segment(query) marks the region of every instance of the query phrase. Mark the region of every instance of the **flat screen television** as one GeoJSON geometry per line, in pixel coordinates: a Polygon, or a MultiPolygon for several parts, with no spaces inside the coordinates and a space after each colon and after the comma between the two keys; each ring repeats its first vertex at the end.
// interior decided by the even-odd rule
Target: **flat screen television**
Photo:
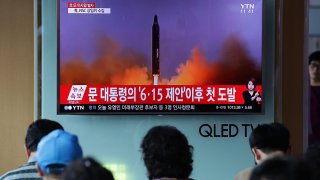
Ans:
{"type": "Polygon", "coordinates": [[[262,20],[263,0],[87,0],[58,0],[58,74],[58,114],[239,114],[262,113],[265,102],[263,98],[262,75],[262,20]]]}

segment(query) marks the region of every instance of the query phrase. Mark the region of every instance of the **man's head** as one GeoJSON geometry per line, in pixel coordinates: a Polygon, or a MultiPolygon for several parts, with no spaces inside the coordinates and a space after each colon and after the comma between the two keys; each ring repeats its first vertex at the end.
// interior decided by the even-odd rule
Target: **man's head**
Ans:
{"type": "Polygon", "coordinates": [[[46,136],[42,138],[38,145],[38,149],[36,154],[37,156],[37,163],[40,176],[59,176],[70,162],[79,158],[82,158],[82,150],[79,144],[77,136],[71,134],[62,130],[55,130],[46,136]]]}
{"type": "Polygon", "coordinates": [[[36,121],[35,121],[29,125],[26,135],[25,140],[25,145],[27,152],[28,157],[30,156],[31,152],[33,152],[37,151],[37,146],[42,137],[46,136],[48,134],[54,130],[59,129],[63,130],[63,127],[57,122],[50,120],[44,119],[40,119],[36,121]]]}
{"type": "Polygon", "coordinates": [[[69,164],[65,170],[62,175],[61,180],[101,180],[99,179],[108,180],[114,180],[112,173],[108,170],[103,167],[97,162],[94,159],[90,158],[86,158],[82,159],[79,159],[69,164]]]}
{"type": "Polygon", "coordinates": [[[186,136],[174,127],[170,126],[157,126],[150,129],[143,139],[141,145],[143,156],[144,162],[148,172],[149,179],[161,178],[162,177],[174,178],[185,179],[189,177],[192,171],[192,165],[193,161],[192,156],[193,147],[188,143],[186,136]]]}
{"type": "Polygon", "coordinates": [[[310,77],[311,85],[320,85],[320,51],[314,51],[309,57],[309,73],[310,77]]]}
{"type": "Polygon", "coordinates": [[[253,153],[254,154],[256,163],[260,163],[267,158],[278,155],[283,155],[289,153],[290,149],[290,134],[288,129],[283,125],[279,123],[269,123],[271,124],[266,124],[260,125],[255,128],[251,134],[249,138],[249,143],[253,153]]]}
{"type": "Polygon", "coordinates": [[[288,157],[275,157],[265,161],[261,164],[260,165],[255,167],[251,175],[250,180],[303,180],[311,180],[311,176],[310,171],[307,165],[304,161],[288,157]]]}

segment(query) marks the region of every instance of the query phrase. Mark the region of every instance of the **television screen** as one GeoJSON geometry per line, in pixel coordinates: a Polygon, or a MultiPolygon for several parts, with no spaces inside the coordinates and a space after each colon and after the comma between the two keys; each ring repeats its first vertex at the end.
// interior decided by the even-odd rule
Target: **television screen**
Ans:
{"type": "Polygon", "coordinates": [[[264,105],[262,82],[262,0],[130,0],[79,0],[75,1],[58,0],[58,114],[221,114],[261,113],[264,105]]]}

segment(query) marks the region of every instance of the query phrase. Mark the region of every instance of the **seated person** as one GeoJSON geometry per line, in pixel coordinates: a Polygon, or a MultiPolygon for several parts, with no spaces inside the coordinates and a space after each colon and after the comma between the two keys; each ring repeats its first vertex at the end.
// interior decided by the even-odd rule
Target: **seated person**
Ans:
{"type": "Polygon", "coordinates": [[[37,166],[39,174],[43,177],[44,180],[52,180],[59,179],[62,173],[68,164],[72,161],[77,159],[82,158],[82,150],[78,141],[77,136],[71,134],[65,131],[61,130],[55,130],[46,136],[42,138],[38,145],[38,150],[36,154],[37,156],[37,166]]]}
{"type": "Polygon", "coordinates": [[[57,122],[51,120],[45,119],[40,119],[31,123],[28,128],[26,133],[25,140],[25,148],[26,154],[28,158],[28,162],[18,168],[17,168],[6,173],[2,176],[1,175],[0,180],[20,179],[24,179],[28,177],[28,179],[36,180],[40,180],[41,178],[38,173],[37,171],[36,162],[36,156],[37,146],[42,137],[46,136],[48,134],[54,130],[58,129],[62,129],[63,131],[63,127],[57,122]]]}
{"type": "MultiPolygon", "coordinates": [[[[290,143],[290,134],[288,129],[283,125],[279,123],[272,123],[268,124],[265,124],[258,126],[254,129],[250,135],[249,140],[250,147],[252,152],[255,159],[255,163],[259,165],[260,164],[267,159],[277,156],[282,156],[287,155],[291,152],[290,143]]],[[[239,172],[235,179],[236,180],[248,180],[254,167],[250,167],[246,169],[239,172]]]]}
{"type": "Polygon", "coordinates": [[[112,173],[108,170],[103,167],[97,162],[94,159],[90,158],[85,158],[83,159],[79,159],[70,163],[65,170],[62,175],[61,180],[114,180],[112,173]]]}
{"type": "Polygon", "coordinates": [[[261,164],[259,166],[255,167],[250,178],[250,180],[312,180],[310,173],[310,171],[307,165],[304,161],[287,157],[275,157],[265,161],[261,164]]]}
{"type": "Polygon", "coordinates": [[[141,144],[142,153],[144,162],[147,169],[148,173],[149,180],[177,180],[175,179],[183,180],[187,180],[192,172],[192,165],[193,161],[192,156],[193,147],[189,143],[185,135],[176,128],[171,126],[157,126],[150,129],[144,137],[141,144]]]}

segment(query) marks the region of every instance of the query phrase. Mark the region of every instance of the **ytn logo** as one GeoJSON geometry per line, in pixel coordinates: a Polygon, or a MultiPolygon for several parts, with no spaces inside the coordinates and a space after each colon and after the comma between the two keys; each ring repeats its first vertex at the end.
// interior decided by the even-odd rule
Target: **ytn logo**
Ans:
{"type": "Polygon", "coordinates": [[[240,4],[241,8],[241,14],[253,14],[254,13],[255,5],[256,4],[240,4]]]}
{"type": "Polygon", "coordinates": [[[82,105],[76,105],[70,106],[72,105],[66,105],[65,107],[64,105],[64,110],[85,110],[84,106],[82,105]]]}

